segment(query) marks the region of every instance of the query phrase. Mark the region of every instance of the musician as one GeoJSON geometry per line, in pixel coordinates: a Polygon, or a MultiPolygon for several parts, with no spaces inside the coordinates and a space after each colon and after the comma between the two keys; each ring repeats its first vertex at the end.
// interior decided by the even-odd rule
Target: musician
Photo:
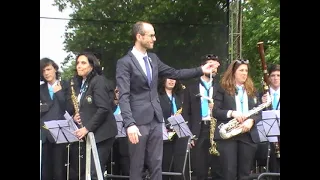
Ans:
{"type": "Polygon", "coordinates": [[[254,107],[257,106],[257,101],[255,95],[255,88],[252,80],[249,74],[249,60],[238,59],[231,62],[221,79],[220,85],[217,89],[216,97],[214,95],[214,100],[215,104],[213,110],[213,115],[217,120],[217,127],[215,130],[215,140],[217,144],[217,148],[220,153],[220,159],[223,177],[224,180],[242,179],[250,175],[252,163],[256,152],[258,142],[260,141],[256,125],[261,118],[261,114],[256,114],[248,118],[246,118],[245,114],[254,107]],[[226,124],[230,119],[236,118],[236,120],[242,124],[238,127],[242,129],[242,133],[228,139],[222,139],[219,133],[219,125],[222,123],[226,124]]]}
{"type": "MultiPolygon", "coordinates": [[[[179,80],[172,79],[164,77],[159,80],[158,91],[160,101],[160,105],[162,110],[165,123],[167,131],[169,132],[173,132],[173,130],[169,123],[168,118],[176,114],[178,110],[182,107],[182,94],[183,92],[182,85],[179,80]]],[[[163,147],[163,151],[162,170],[166,172],[174,171],[175,166],[179,166],[181,164],[178,162],[172,162],[174,163],[172,167],[173,167],[171,170],[170,168],[170,164],[172,159],[173,151],[173,145],[177,137],[175,134],[173,138],[169,141],[164,142],[163,147]]],[[[171,178],[168,176],[163,176],[163,180],[171,178]]]]}
{"type": "Polygon", "coordinates": [[[129,140],[130,168],[130,180],[141,180],[144,166],[144,162],[146,162],[151,175],[152,180],[162,180],[162,167],[163,141],[162,127],[163,117],[157,90],[158,80],[158,76],[165,76],[176,79],[186,79],[200,76],[205,72],[211,71],[212,67],[217,66],[214,64],[207,64],[202,67],[187,69],[177,70],[163,63],[156,54],[147,52],[148,49],[153,49],[154,43],[156,39],[154,28],[150,23],[144,22],[138,22],[133,25],[132,32],[134,40],[134,47],[123,57],[117,61],[116,76],[117,85],[119,89],[120,93],[119,103],[122,115],[129,140]]]}
{"type": "MultiPolygon", "coordinates": [[[[273,64],[269,66],[268,71],[269,89],[268,87],[270,97],[271,97],[272,102],[271,106],[267,107],[266,110],[280,110],[280,65],[278,64],[273,64]]],[[[271,143],[270,150],[270,171],[273,172],[280,172],[280,158],[277,158],[277,154],[280,151],[276,151],[274,144],[275,143],[271,143]]],[[[264,94],[261,98],[262,103],[266,103],[268,94],[264,94]]],[[[275,137],[270,137],[273,138],[275,137]]]]}
{"type": "MultiPolygon", "coordinates": [[[[110,97],[109,86],[106,79],[102,74],[102,70],[99,61],[93,53],[89,52],[81,52],[76,58],[76,68],[77,74],[75,77],[76,82],[75,83],[74,88],[77,98],[79,106],[79,114],[74,114],[73,118],[80,128],[74,134],[80,139],[84,139],[88,132],[93,132],[94,134],[98,153],[101,167],[103,173],[117,132],[116,123],[111,105],[113,102],[114,97],[110,97]]],[[[91,179],[96,180],[97,176],[93,161],[91,163],[91,179]]],[[[72,104],[71,95],[69,95],[69,104],[72,104]]],[[[80,178],[84,180],[85,176],[80,178]]]]}
{"type": "Polygon", "coordinates": [[[44,128],[44,122],[52,120],[65,120],[64,116],[66,108],[66,93],[68,90],[68,85],[63,81],[59,81],[60,74],[58,65],[52,60],[48,58],[44,58],[40,60],[40,69],[41,79],[44,83],[40,84],[40,102],[43,104],[40,108],[40,125],[42,145],[42,180],[66,180],[66,172],[65,163],[67,150],[66,148],[66,144],[56,144],[55,141],[48,130],[44,128]]]}
{"type": "MultiPolygon", "coordinates": [[[[128,176],[129,174],[129,168],[130,170],[129,163],[128,142],[127,138],[125,137],[119,137],[117,138],[116,138],[114,143],[113,146],[113,153],[112,151],[113,160],[112,164],[108,167],[108,172],[110,172],[114,175],[123,175],[128,176]],[[111,166],[113,166],[112,173],[111,170],[111,166]]],[[[114,103],[116,107],[114,111],[114,115],[118,115],[122,113],[121,112],[119,104],[119,91],[117,87],[114,90],[115,97],[114,99],[114,103]]]]}
{"type": "MultiPolygon", "coordinates": [[[[210,114],[209,114],[213,107],[213,104],[209,103],[208,100],[196,95],[202,94],[211,98],[216,94],[216,82],[210,82],[210,73],[206,73],[192,83],[187,85],[184,94],[184,99],[182,115],[187,122],[190,129],[193,134],[196,138],[192,142],[193,149],[191,149],[192,155],[191,161],[194,173],[198,180],[204,180],[208,178],[209,167],[211,167],[211,174],[213,179],[219,179],[221,175],[221,172],[219,172],[219,159],[217,156],[209,154],[210,142],[209,136],[210,130],[210,114]]],[[[219,62],[218,56],[212,54],[208,54],[201,57],[201,65],[205,64],[209,62],[219,62]]],[[[213,78],[217,73],[217,69],[214,69],[212,73],[213,78]]]]}

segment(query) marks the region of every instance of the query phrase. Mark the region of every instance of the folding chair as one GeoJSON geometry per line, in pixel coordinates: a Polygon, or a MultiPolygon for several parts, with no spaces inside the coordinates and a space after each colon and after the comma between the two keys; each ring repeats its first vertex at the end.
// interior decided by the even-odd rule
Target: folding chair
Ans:
{"type": "Polygon", "coordinates": [[[191,180],[191,175],[190,150],[190,146],[191,138],[188,136],[184,136],[186,137],[181,137],[176,139],[173,150],[173,156],[170,164],[170,168],[170,172],[162,172],[162,175],[169,176],[170,176],[170,179],[178,179],[176,178],[172,178],[172,176],[180,176],[179,180],[180,179],[186,180],[188,178],[191,180]],[[187,175],[186,173],[186,168],[188,172],[189,171],[187,175]],[[171,171],[172,170],[173,168],[173,171],[171,171]]]}

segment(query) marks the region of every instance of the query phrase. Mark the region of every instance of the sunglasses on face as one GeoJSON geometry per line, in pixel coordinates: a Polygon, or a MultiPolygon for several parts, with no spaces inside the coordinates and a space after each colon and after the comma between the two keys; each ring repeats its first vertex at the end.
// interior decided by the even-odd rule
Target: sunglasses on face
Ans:
{"type": "Polygon", "coordinates": [[[249,64],[249,60],[242,59],[238,59],[237,58],[236,63],[241,64],[249,64]]]}
{"type": "Polygon", "coordinates": [[[209,54],[205,56],[205,59],[208,60],[218,60],[218,56],[217,56],[213,54],[209,54]]]}

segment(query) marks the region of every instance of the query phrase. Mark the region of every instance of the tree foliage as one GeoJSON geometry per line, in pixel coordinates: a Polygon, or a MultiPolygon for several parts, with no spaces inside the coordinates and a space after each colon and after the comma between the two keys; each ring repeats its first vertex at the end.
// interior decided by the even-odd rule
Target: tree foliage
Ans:
{"type": "Polygon", "coordinates": [[[250,60],[250,69],[254,79],[256,85],[259,89],[262,88],[261,80],[263,71],[262,70],[261,60],[259,56],[259,52],[257,47],[257,43],[261,41],[264,42],[265,59],[267,64],[280,63],[280,0],[255,0],[253,1],[246,1],[243,5],[243,52],[242,50],[243,57],[250,60]]]}
{"type": "MultiPolygon", "coordinates": [[[[107,77],[113,78],[115,74],[116,61],[128,51],[133,44],[130,33],[132,24],[138,21],[143,20],[151,22],[155,28],[157,36],[157,41],[153,50],[157,53],[161,60],[173,67],[180,68],[185,68],[194,67],[199,65],[199,59],[203,54],[212,53],[217,54],[223,62],[227,62],[228,56],[228,15],[227,0],[116,0],[55,0],[55,5],[61,11],[67,7],[71,7],[74,11],[70,16],[71,19],[66,27],[65,40],[65,50],[71,54],[75,54],[83,49],[90,48],[101,54],[101,62],[104,67],[104,71],[107,77]]],[[[261,65],[257,46],[257,42],[262,41],[264,42],[265,51],[267,63],[280,63],[280,4],[279,0],[252,0],[243,2],[243,35],[242,53],[243,57],[250,60],[251,74],[259,88],[262,75],[261,65]]],[[[70,60],[72,56],[68,56],[65,61],[66,65],[70,60]]]]}
{"type": "Polygon", "coordinates": [[[126,0],[116,1],[112,0],[55,0],[55,4],[61,11],[68,6],[74,9],[74,13],[70,15],[73,20],[69,21],[65,35],[65,51],[72,53],[76,53],[86,48],[94,49],[102,55],[101,61],[106,75],[113,78],[115,73],[116,60],[125,54],[133,44],[130,33],[132,24],[140,20],[144,20],[150,22],[154,25],[157,36],[157,41],[153,50],[166,63],[174,67],[181,68],[185,68],[199,66],[200,56],[207,53],[213,52],[221,56],[221,58],[227,58],[227,2],[223,0],[126,0]]]}

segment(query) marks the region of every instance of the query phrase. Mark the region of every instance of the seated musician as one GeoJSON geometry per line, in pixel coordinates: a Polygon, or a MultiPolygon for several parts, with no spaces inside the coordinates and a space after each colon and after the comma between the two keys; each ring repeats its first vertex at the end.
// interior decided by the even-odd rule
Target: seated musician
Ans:
{"type": "MultiPolygon", "coordinates": [[[[177,138],[177,135],[170,136],[174,134],[172,127],[167,119],[172,116],[176,114],[178,110],[182,107],[182,99],[183,87],[181,83],[177,80],[167,78],[163,78],[159,80],[159,82],[158,89],[160,102],[160,106],[161,106],[166,127],[167,131],[171,135],[169,136],[172,141],[176,138],[177,138]]],[[[173,144],[174,142],[164,142],[163,147],[163,153],[162,170],[166,172],[170,171],[170,163],[172,158],[173,150],[173,144]]],[[[163,179],[167,179],[170,177],[168,176],[163,176],[163,179]]],[[[178,164],[173,165],[177,167],[178,164]]],[[[172,172],[174,170],[172,169],[171,169],[172,172]]]]}
{"type": "MultiPolygon", "coordinates": [[[[211,80],[210,75],[212,74],[212,78],[214,81],[214,77],[217,73],[217,69],[214,69],[212,73],[205,74],[204,74],[194,82],[188,84],[185,90],[184,96],[183,111],[182,113],[185,120],[187,121],[191,131],[195,136],[195,140],[192,141],[191,158],[191,162],[194,174],[198,180],[204,180],[208,178],[209,167],[211,167],[210,173],[213,179],[218,180],[220,176],[219,169],[219,160],[218,156],[209,154],[210,141],[209,136],[210,138],[210,115],[213,105],[208,100],[196,95],[203,95],[211,98],[215,95],[216,83],[209,81],[211,80]]],[[[219,62],[218,57],[212,54],[208,54],[201,57],[201,65],[215,61],[219,62]]]]}

